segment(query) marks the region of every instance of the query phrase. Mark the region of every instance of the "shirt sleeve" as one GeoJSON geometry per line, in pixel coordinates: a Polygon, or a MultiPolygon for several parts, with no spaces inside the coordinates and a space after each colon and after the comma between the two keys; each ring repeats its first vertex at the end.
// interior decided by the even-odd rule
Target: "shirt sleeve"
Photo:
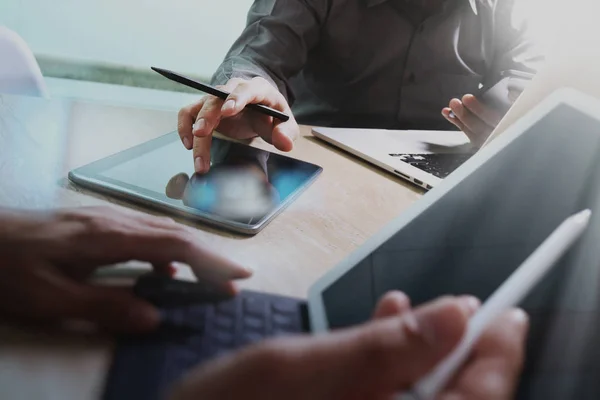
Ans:
{"type": "Polygon", "coordinates": [[[545,59],[541,45],[536,42],[531,25],[528,20],[526,11],[527,0],[497,0],[494,12],[494,29],[495,45],[493,62],[488,75],[490,79],[507,70],[514,70],[531,73],[536,73],[543,63],[545,59]]]}
{"type": "Polygon", "coordinates": [[[276,87],[292,104],[294,96],[287,83],[288,79],[294,76],[304,67],[309,51],[318,44],[321,29],[327,17],[329,6],[329,0],[255,0],[248,14],[247,21],[247,26],[228,52],[224,60],[212,78],[212,83],[217,85],[226,83],[229,79],[237,77],[249,79],[255,77],[263,77],[276,87]]]}

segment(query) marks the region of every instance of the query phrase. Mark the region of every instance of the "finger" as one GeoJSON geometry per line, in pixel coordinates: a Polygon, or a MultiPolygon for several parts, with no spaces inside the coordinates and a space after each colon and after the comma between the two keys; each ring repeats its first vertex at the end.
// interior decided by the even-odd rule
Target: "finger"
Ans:
{"type": "Polygon", "coordinates": [[[192,149],[193,136],[192,133],[192,127],[196,119],[196,117],[199,111],[203,106],[206,100],[206,96],[198,102],[191,105],[185,107],[180,110],[178,116],[178,132],[181,140],[185,148],[189,150],[192,149]]]}
{"type": "Polygon", "coordinates": [[[275,126],[272,132],[271,143],[279,150],[287,152],[292,150],[294,141],[300,136],[300,129],[290,110],[288,112],[290,116],[289,120],[285,122],[275,121],[275,126]]]}
{"type": "Polygon", "coordinates": [[[460,120],[457,119],[457,118],[449,107],[447,107],[442,109],[442,115],[451,123],[460,129],[464,131],[464,124],[462,124],[460,120]]]}
{"type": "Polygon", "coordinates": [[[221,111],[224,117],[229,117],[233,116],[243,111],[247,104],[263,104],[268,103],[273,104],[273,99],[268,99],[274,95],[276,91],[265,79],[259,78],[255,78],[253,79],[239,82],[229,95],[223,105],[221,111]]]}
{"type": "Polygon", "coordinates": [[[449,104],[450,108],[458,120],[459,120],[468,128],[472,131],[477,133],[484,132],[490,129],[490,126],[488,125],[482,120],[475,115],[471,113],[459,99],[452,99],[449,104]]]}
{"type": "Polygon", "coordinates": [[[160,322],[159,312],[155,307],[130,293],[112,288],[83,285],[73,288],[70,305],[67,311],[67,316],[86,320],[95,323],[100,327],[109,331],[135,333],[150,331],[157,328],[160,322]]]}
{"type": "Polygon", "coordinates": [[[290,151],[293,146],[293,142],[299,135],[299,128],[285,97],[265,79],[258,77],[248,81],[244,81],[238,84],[228,97],[222,109],[223,115],[228,117],[236,115],[242,111],[249,104],[262,104],[287,114],[291,118],[287,121],[281,121],[275,118],[270,118],[273,127],[267,130],[261,129],[254,130],[266,141],[282,151],[290,151]]]}
{"type": "Polygon", "coordinates": [[[193,130],[193,150],[194,170],[198,173],[207,173],[210,167],[210,151],[212,139],[212,134],[216,126],[218,125],[221,118],[221,113],[220,109],[224,100],[211,96],[204,104],[202,108],[199,112],[193,130]]]}
{"type": "MultiPolygon", "coordinates": [[[[220,121],[223,116],[221,110],[221,109],[225,101],[214,96],[207,96],[205,105],[198,111],[196,120],[193,127],[193,135],[196,137],[201,137],[210,136],[220,121]]],[[[233,78],[228,81],[226,85],[218,86],[218,88],[224,91],[229,92],[233,91],[242,80],[238,78],[233,78]]]]}
{"type": "Polygon", "coordinates": [[[153,265],[153,269],[156,273],[170,277],[174,277],[176,275],[177,269],[174,265],[173,263],[158,263],[153,265]]]}
{"type": "Polygon", "coordinates": [[[285,98],[280,92],[274,90],[274,95],[265,100],[265,104],[271,107],[289,115],[288,121],[282,121],[278,119],[273,119],[273,128],[270,137],[262,137],[268,142],[274,145],[278,149],[282,151],[291,151],[293,147],[293,142],[299,137],[300,133],[299,127],[285,98]]]}
{"type": "Polygon", "coordinates": [[[134,217],[137,223],[141,224],[144,227],[151,227],[163,229],[170,229],[177,230],[188,229],[183,225],[178,224],[173,218],[165,216],[157,216],[143,213],[141,214],[135,214],[134,217]]]}
{"type": "Polygon", "coordinates": [[[121,241],[121,258],[133,259],[150,262],[154,264],[161,263],[180,262],[188,264],[198,279],[214,282],[221,282],[233,279],[240,279],[247,278],[252,275],[252,270],[242,266],[209,250],[189,231],[183,228],[178,230],[170,229],[147,228],[121,241]]]}
{"type": "Polygon", "coordinates": [[[381,319],[395,316],[399,316],[410,309],[410,299],[403,292],[397,291],[393,291],[387,293],[379,302],[376,307],[373,317],[375,319],[381,319]]]}
{"type": "Polygon", "coordinates": [[[493,127],[497,126],[503,116],[498,112],[492,108],[483,104],[474,96],[470,94],[463,95],[462,101],[463,105],[474,115],[480,119],[490,127],[493,129],[493,127]]]}
{"type": "MultiPolygon", "coordinates": [[[[199,110],[196,121],[193,127],[193,142],[192,147],[193,151],[194,167],[195,172],[200,173],[207,173],[210,168],[210,163],[211,159],[210,152],[213,132],[219,124],[223,116],[221,110],[224,100],[213,96],[209,96],[201,110],[199,110]]],[[[243,80],[235,78],[228,81],[226,85],[218,87],[221,89],[228,92],[232,91],[243,80]]]]}
{"type": "Polygon", "coordinates": [[[458,128],[472,141],[475,136],[476,135],[472,132],[457,118],[453,114],[451,115],[452,110],[449,108],[444,108],[442,111],[442,115],[451,123],[458,128]]]}
{"type": "Polygon", "coordinates": [[[475,145],[480,145],[491,132],[491,128],[481,120],[475,116],[468,110],[463,105],[461,101],[457,99],[452,99],[449,104],[450,108],[457,118],[464,126],[468,130],[464,133],[470,132],[472,136],[468,137],[475,145]]]}
{"type": "Polygon", "coordinates": [[[133,260],[148,262],[154,265],[175,262],[185,263],[191,267],[198,278],[214,282],[221,282],[233,279],[247,278],[252,274],[251,270],[243,267],[207,249],[201,242],[192,229],[176,223],[170,218],[151,217],[142,213],[109,208],[102,208],[98,210],[78,211],[73,217],[73,234],[75,242],[72,247],[76,250],[53,260],[60,263],[77,263],[98,266],[133,260]],[[94,215],[101,212],[101,216],[94,215]]]}
{"type": "Polygon", "coordinates": [[[486,330],[475,347],[470,360],[453,381],[442,397],[443,400],[457,399],[472,400],[478,399],[503,400],[512,399],[523,366],[525,349],[525,339],[528,329],[528,317],[522,310],[514,309],[505,313],[494,321],[486,330]]]}
{"type": "Polygon", "coordinates": [[[158,311],[152,306],[121,289],[83,285],[65,276],[51,264],[39,263],[35,265],[30,264],[19,273],[20,290],[16,292],[14,300],[19,301],[20,306],[18,311],[22,317],[37,320],[49,320],[62,321],[70,319],[78,319],[96,323],[107,329],[126,332],[141,332],[154,329],[159,323],[158,311]]]}
{"type": "MultiPolygon", "coordinates": [[[[254,116],[251,120],[252,131],[255,133],[268,143],[272,144],[278,149],[282,151],[291,151],[293,148],[293,143],[300,135],[300,129],[290,110],[289,114],[291,118],[285,122],[280,121],[274,118],[262,115],[260,116],[254,116]]],[[[226,120],[222,122],[227,122],[226,120]]]]}
{"type": "Polygon", "coordinates": [[[193,143],[193,148],[194,170],[197,173],[206,173],[210,170],[211,155],[210,151],[212,142],[212,134],[207,136],[203,137],[194,136],[193,143]]]}

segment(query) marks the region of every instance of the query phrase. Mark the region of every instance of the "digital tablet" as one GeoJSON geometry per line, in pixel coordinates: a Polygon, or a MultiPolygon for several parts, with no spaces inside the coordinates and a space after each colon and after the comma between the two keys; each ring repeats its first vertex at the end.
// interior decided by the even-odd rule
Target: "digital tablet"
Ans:
{"type": "Polygon", "coordinates": [[[210,172],[195,175],[191,153],[183,147],[177,132],[171,132],[158,138],[71,171],[68,178],[74,183],[127,200],[245,234],[256,234],[315,180],[322,170],[320,166],[216,137],[212,139],[210,172]]]}
{"type": "Polygon", "coordinates": [[[317,333],[361,324],[371,319],[378,300],[389,290],[400,290],[406,293],[415,307],[444,295],[471,294],[485,302],[519,266],[567,217],[584,209],[592,210],[593,214],[586,232],[519,305],[530,315],[524,367],[514,400],[600,399],[600,347],[598,341],[600,329],[600,103],[597,99],[575,92],[564,90],[549,98],[512,126],[504,134],[482,149],[337,266],[331,269],[311,287],[308,297],[312,331],[317,333]]]}

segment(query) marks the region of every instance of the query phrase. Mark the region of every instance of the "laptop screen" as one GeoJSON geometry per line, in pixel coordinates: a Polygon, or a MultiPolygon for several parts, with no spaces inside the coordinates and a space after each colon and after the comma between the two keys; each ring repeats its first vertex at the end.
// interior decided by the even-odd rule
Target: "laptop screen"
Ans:
{"type": "Polygon", "coordinates": [[[531,318],[525,367],[517,399],[579,399],[600,398],[600,348],[597,344],[600,323],[600,122],[566,105],[561,105],[479,167],[387,241],[321,293],[329,328],[337,328],[357,324],[369,319],[377,300],[387,291],[395,289],[405,291],[415,306],[445,294],[472,294],[484,301],[566,217],[589,207],[594,213],[587,233],[521,304],[531,318]]]}

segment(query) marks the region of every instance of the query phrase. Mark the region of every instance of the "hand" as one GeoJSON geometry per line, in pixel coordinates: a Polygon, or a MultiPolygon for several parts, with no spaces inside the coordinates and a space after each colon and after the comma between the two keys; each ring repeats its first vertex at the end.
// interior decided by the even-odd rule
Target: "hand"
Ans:
{"type": "Polygon", "coordinates": [[[191,230],[167,218],[162,218],[105,207],[97,207],[48,212],[0,211],[0,315],[28,322],[60,322],[70,319],[89,321],[109,330],[138,332],[154,329],[159,323],[158,311],[148,303],[121,289],[91,285],[85,281],[99,267],[124,261],[135,260],[151,262],[157,272],[168,273],[171,261],[187,263],[199,278],[210,281],[228,291],[236,291],[231,280],[250,276],[249,271],[212,253],[196,240],[191,230]]]}
{"type": "Polygon", "coordinates": [[[183,144],[187,150],[193,149],[193,156],[195,172],[204,173],[210,169],[210,150],[213,130],[217,130],[221,133],[235,139],[248,139],[259,136],[282,151],[290,151],[293,146],[293,140],[299,136],[299,127],[295,120],[284,96],[265,79],[257,77],[250,80],[244,80],[237,78],[231,79],[222,89],[231,93],[225,101],[214,96],[205,96],[199,102],[186,107],[180,110],[178,120],[178,131],[183,144]],[[259,103],[289,114],[290,120],[283,122],[253,110],[245,110],[245,106],[252,103],[259,103]]]}
{"type": "Polygon", "coordinates": [[[461,100],[455,98],[450,101],[449,106],[442,110],[442,115],[449,121],[465,133],[475,147],[480,147],[493,131],[503,117],[501,113],[483,104],[474,96],[470,94],[466,94],[461,100]],[[454,116],[449,115],[452,112],[454,116]]]}
{"type": "MultiPolygon", "coordinates": [[[[395,393],[409,389],[416,381],[427,373],[455,347],[465,332],[467,322],[479,303],[472,297],[443,298],[411,310],[408,298],[397,292],[388,294],[379,304],[375,313],[375,320],[361,326],[321,335],[283,338],[263,342],[203,365],[188,375],[174,390],[171,400],[187,400],[199,398],[258,399],[309,399],[313,400],[390,399],[395,393]]],[[[524,339],[527,328],[527,317],[522,311],[512,310],[497,319],[481,338],[473,352],[473,356],[441,395],[440,400],[511,399],[514,392],[523,361],[524,339]]]]}

